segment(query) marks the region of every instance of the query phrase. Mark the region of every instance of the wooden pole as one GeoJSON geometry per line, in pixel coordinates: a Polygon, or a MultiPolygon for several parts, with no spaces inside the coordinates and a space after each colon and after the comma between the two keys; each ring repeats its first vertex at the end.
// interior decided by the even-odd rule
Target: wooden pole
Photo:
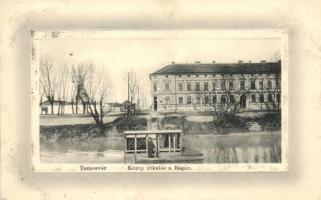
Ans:
{"type": "Polygon", "coordinates": [[[169,146],[169,152],[171,152],[171,134],[168,134],[168,138],[169,146]]]}
{"type": "Polygon", "coordinates": [[[124,164],[126,162],[127,148],[127,138],[125,134],[124,141],[124,164]]]}
{"type": "Polygon", "coordinates": [[[138,111],[140,108],[140,94],[139,85],[137,86],[138,88],[138,93],[137,106],[138,111]]]}
{"type": "Polygon", "coordinates": [[[146,142],[145,140],[146,143],[146,151],[148,156],[148,134],[145,135],[146,139],[145,138],[146,142]]]}
{"type": "Polygon", "coordinates": [[[137,136],[135,133],[134,142],[134,148],[135,150],[134,151],[135,153],[134,160],[136,164],[137,152],[137,136]]]}
{"type": "Polygon", "coordinates": [[[179,133],[180,137],[180,149],[182,152],[182,135],[183,134],[179,133]]]}
{"type": "Polygon", "coordinates": [[[156,157],[160,156],[159,155],[159,134],[156,134],[156,157]]]}
{"type": "Polygon", "coordinates": [[[128,71],[128,82],[127,80],[128,84],[128,91],[127,106],[127,120],[129,124],[129,128],[131,128],[130,125],[130,104],[129,106],[130,102],[130,74],[128,71]]]}
{"type": "Polygon", "coordinates": [[[174,152],[176,152],[176,137],[174,133],[173,140],[174,152]]]}
{"type": "Polygon", "coordinates": [[[176,86],[177,83],[176,78],[176,74],[175,76],[175,112],[177,112],[177,92],[176,89],[177,91],[176,86]]]}

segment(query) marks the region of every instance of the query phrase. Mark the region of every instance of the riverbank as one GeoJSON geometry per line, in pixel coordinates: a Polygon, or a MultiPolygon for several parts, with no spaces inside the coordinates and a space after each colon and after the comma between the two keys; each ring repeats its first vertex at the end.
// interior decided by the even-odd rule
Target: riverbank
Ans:
{"type": "MultiPolygon", "coordinates": [[[[258,162],[260,163],[281,162],[281,133],[278,113],[248,113],[235,116],[229,123],[224,126],[219,126],[214,123],[213,116],[208,114],[196,113],[190,115],[174,113],[176,114],[159,115],[156,121],[158,129],[179,129],[183,130],[184,134],[183,144],[196,149],[204,154],[204,163],[249,163],[258,162]]],[[[123,153],[124,143],[123,135],[124,131],[129,129],[126,120],[125,115],[117,115],[115,116],[110,116],[105,124],[105,136],[99,136],[99,129],[94,123],[84,124],[67,124],[59,125],[59,121],[68,118],[45,116],[46,120],[53,120],[50,126],[40,125],[40,148],[42,160],[46,162],[105,162],[109,163],[120,162],[124,157],[123,153]]],[[[139,115],[134,118],[134,130],[146,130],[148,126],[148,116],[144,115],[139,115]]],[[[76,119],[70,116],[68,117],[69,123],[76,119]]],[[[91,120],[85,117],[81,120],[91,120]]]]}
{"type": "MultiPolygon", "coordinates": [[[[216,124],[214,116],[208,115],[208,113],[190,114],[174,114],[159,115],[156,122],[157,124],[157,129],[178,129],[183,130],[184,133],[188,135],[209,134],[227,134],[239,132],[245,133],[249,132],[268,131],[277,131],[281,129],[281,118],[280,113],[249,113],[237,115],[230,119],[229,123],[222,126],[216,124]]],[[[68,118],[52,116],[45,116],[40,119],[41,123],[40,132],[41,139],[48,139],[54,136],[61,138],[73,138],[77,137],[81,138],[94,137],[100,132],[98,128],[93,122],[92,118],[77,116],[73,118],[69,116],[68,118]]],[[[119,115],[109,116],[105,117],[105,135],[116,134],[122,134],[125,130],[129,130],[125,114],[119,115]]],[[[133,121],[133,130],[147,130],[149,117],[147,113],[143,115],[137,115],[133,121]]]]}

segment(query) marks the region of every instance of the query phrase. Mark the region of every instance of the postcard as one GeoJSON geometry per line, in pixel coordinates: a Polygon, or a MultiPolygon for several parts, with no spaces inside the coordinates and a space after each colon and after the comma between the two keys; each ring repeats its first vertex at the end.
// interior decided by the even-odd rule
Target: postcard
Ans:
{"type": "Polygon", "coordinates": [[[262,172],[288,171],[288,122],[288,45],[287,32],[283,30],[97,30],[93,31],[75,30],[32,30],[31,37],[33,42],[32,55],[32,148],[33,170],[39,172],[262,172]]]}

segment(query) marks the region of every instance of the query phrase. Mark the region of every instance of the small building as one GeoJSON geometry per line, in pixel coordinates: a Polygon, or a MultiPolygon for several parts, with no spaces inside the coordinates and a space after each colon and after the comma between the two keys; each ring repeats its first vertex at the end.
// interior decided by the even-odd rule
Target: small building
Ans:
{"type": "MultiPolygon", "coordinates": [[[[73,103],[68,101],[62,102],[57,101],[59,100],[55,100],[53,104],[53,110],[54,114],[58,114],[58,110],[60,114],[89,114],[90,112],[90,110],[88,106],[89,104],[86,105],[85,110],[83,105],[80,101],[78,104],[78,107],[74,101],[73,103]],[[63,107],[62,105],[63,103],[63,107]]],[[[40,110],[40,114],[52,114],[51,111],[52,111],[52,107],[48,100],[45,101],[39,104],[40,110]]],[[[98,103],[97,105],[97,109],[100,109],[100,107],[98,103]]]]}
{"type": "Polygon", "coordinates": [[[275,62],[270,62],[262,61],[257,63],[240,61],[237,63],[202,63],[198,62],[190,64],[182,64],[172,63],[151,74],[150,78],[152,86],[152,107],[154,111],[170,112],[175,111],[193,111],[197,110],[201,111],[213,109],[214,106],[221,105],[225,105],[238,102],[240,110],[253,110],[280,109],[281,93],[281,61],[275,62]]]}
{"type": "Polygon", "coordinates": [[[118,112],[122,112],[123,110],[123,104],[116,102],[112,103],[107,103],[107,108],[108,112],[116,113],[118,112]]]}

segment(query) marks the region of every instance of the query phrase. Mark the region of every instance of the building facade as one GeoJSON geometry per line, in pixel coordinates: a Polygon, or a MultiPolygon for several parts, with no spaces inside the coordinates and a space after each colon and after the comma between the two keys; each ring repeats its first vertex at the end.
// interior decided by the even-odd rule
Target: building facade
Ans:
{"type": "Polygon", "coordinates": [[[280,109],[281,97],[281,61],[277,62],[268,62],[262,61],[258,63],[251,63],[253,62],[244,63],[240,61],[239,63],[226,63],[222,64],[213,62],[205,64],[200,63],[186,64],[179,64],[173,63],[162,68],[154,73],[150,74],[150,78],[152,86],[152,109],[155,111],[165,112],[184,111],[200,111],[213,110],[214,106],[237,105],[238,109],[242,111],[259,110],[275,110],[280,109]]]}

